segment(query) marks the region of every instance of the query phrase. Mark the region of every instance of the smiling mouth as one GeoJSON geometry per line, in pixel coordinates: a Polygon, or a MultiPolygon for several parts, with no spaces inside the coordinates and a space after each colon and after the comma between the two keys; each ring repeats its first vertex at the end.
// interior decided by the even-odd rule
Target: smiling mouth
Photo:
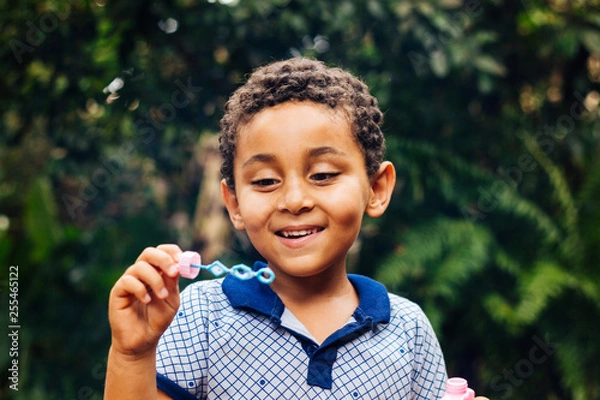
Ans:
{"type": "Polygon", "coordinates": [[[276,235],[284,238],[293,239],[306,237],[319,232],[323,230],[325,228],[311,228],[311,229],[289,230],[283,230],[276,232],[276,235]]]}

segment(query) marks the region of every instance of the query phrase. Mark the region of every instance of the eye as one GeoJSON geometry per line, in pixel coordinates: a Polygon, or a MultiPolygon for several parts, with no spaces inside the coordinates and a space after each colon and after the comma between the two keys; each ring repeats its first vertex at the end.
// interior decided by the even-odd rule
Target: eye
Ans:
{"type": "Polygon", "coordinates": [[[275,185],[278,183],[278,179],[269,178],[266,178],[262,179],[258,179],[251,182],[252,185],[261,188],[267,188],[275,185]]]}
{"type": "Polygon", "coordinates": [[[321,173],[316,173],[312,175],[311,174],[311,179],[320,183],[328,182],[340,174],[339,172],[319,172],[321,173]]]}

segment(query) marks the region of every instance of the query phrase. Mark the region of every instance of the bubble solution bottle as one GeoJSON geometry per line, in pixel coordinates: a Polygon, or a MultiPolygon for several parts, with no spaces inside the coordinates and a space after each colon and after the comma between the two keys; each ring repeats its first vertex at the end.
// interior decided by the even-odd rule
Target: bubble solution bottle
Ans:
{"type": "Polygon", "coordinates": [[[473,400],[475,396],[474,391],[468,387],[468,383],[466,379],[457,377],[449,379],[447,383],[446,392],[442,399],[443,400],[473,400]]]}

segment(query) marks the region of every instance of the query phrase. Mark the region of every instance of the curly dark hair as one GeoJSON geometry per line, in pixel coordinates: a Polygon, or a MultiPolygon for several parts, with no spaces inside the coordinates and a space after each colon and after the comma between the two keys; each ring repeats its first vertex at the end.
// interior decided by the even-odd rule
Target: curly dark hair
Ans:
{"type": "Polygon", "coordinates": [[[304,58],[294,58],[269,64],[255,70],[244,85],[236,90],[225,105],[225,113],[220,122],[221,132],[219,139],[219,147],[223,160],[220,172],[230,188],[234,188],[233,164],[235,155],[237,133],[241,125],[248,123],[253,116],[263,109],[289,101],[310,101],[326,105],[333,109],[340,107],[350,119],[352,130],[364,154],[367,174],[370,178],[376,173],[383,159],[385,150],[385,140],[380,128],[383,118],[376,99],[370,94],[367,85],[351,74],[339,68],[328,67],[322,62],[304,58]]]}

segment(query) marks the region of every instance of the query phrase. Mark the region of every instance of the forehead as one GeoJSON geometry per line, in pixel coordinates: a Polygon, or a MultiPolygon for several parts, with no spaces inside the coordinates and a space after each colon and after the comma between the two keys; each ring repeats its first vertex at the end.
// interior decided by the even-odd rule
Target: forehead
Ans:
{"type": "Polygon", "coordinates": [[[268,140],[275,141],[284,137],[291,138],[299,136],[303,136],[315,144],[335,138],[340,139],[350,139],[358,144],[353,131],[351,122],[347,112],[340,107],[332,108],[326,105],[309,101],[290,101],[263,109],[239,126],[236,140],[238,149],[258,140],[268,140]]]}

